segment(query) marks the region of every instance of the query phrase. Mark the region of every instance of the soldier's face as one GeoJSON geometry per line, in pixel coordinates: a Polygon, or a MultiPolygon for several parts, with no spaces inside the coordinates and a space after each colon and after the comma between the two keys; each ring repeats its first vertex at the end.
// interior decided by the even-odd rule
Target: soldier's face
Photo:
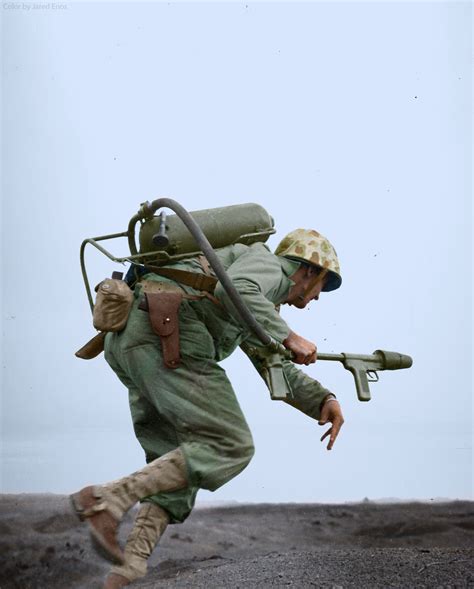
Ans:
{"type": "Polygon", "coordinates": [[[299,308],[304,308],[313,300],[318,300],[325,283],[326,278],[326,274],[318,274],[310,268],[304,269],[301,268],[290,278],[296,283],[290,290],[286,303],[299,308]]]}

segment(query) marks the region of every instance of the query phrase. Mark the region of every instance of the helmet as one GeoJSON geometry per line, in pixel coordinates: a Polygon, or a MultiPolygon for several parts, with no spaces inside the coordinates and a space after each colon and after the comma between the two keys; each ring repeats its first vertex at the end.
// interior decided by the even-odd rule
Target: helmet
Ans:
{"type": "Polygon", "coordinates": [[[327,238],[314,230],[309,230],[300,228],[289,233],[280,243],[275,250],[275,254],[323,268],[328,270],[326,282],[323,291],[331,291],[339,288],[342,282],[338,258],[335,250],[327,238]]]}

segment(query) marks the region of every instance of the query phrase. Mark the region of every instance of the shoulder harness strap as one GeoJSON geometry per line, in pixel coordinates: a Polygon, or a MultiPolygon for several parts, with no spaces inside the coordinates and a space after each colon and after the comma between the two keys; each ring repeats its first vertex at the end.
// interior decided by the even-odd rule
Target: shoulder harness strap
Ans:
{"type": "Polygon", "coordinates": [[[164,268],[146,265],[146,270],[171,279],[177,282],[193,288],[196,290],[205,291],[212,294],[218,281],[215,277],[201,273],[187,271],[171,268],[164,268]]]}

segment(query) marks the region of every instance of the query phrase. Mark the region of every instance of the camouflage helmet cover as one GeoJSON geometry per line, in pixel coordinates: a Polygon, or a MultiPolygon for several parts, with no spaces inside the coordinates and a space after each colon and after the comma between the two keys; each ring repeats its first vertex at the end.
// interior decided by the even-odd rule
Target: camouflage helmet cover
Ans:
{"type": "Polygon", "coordinates": [[[280,243],[275,250],[275,254],[311,264],[327,269],[328,275],[323,291],[331,291],[339,288],[342,282],[339,263],[336,251],[329,240],[315,230],[302,229],[300,228],[289,233],[280,243]]]}

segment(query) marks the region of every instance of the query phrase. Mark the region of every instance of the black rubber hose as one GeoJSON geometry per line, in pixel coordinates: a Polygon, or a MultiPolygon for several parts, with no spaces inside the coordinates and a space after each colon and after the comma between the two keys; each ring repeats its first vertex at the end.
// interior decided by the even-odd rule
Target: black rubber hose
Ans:
{"type": "Polygon", "coordinates": [[[252,314],[236,289],[204,233],[196,222],[189,213],[177,202],[169,198],[159,198],[151,203],[147,203],[147,213],[152,215],[160,208],[165,207],[174,211],[183,222],[194,238],[199,248],[203,253],[209,262],[221,284],[232,302],[245,326],[250,328],[253,332],[264,345],[270,345],[279,348],[280,344],[275,341],[260,325],[252,314]]]}

